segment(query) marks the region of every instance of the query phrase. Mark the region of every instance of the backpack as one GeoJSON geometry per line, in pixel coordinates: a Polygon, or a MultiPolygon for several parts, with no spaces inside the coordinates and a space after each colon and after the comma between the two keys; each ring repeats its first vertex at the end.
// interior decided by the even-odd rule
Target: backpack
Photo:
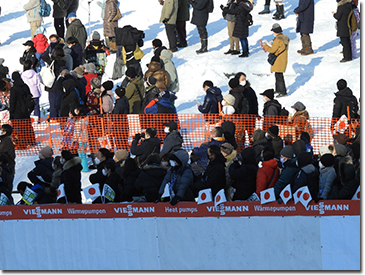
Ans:
{"type": "Polygon", "coordinates": [[[246,96],[243,95],[243,97],[241,103],[241,110],[240,114],[248,114],[250,109],[249,106],[249,102],[246,96]]]}
{"type": "Polygon", "coordinates": [[[208,4],[207,8],[209,13],[212,13],[214,9],[214,0],[208,0],[208,4]]]}
{"type": "Polygon", "coordinates": [[[279,112],[279,116],[289,116],[289,111],[285,109],[285,107],[281,108],[279,112]]]}
{"type": "Polygon", "coordinates": [[[347,107],[349,107],[350,118],[357,118],[358,116],[358,102],[355,96],[352,96],[347,102],[343,102],[345,103],[342,107],[341,113],[346,115],[347,116],[348,116],[347,107]]]}
{"type": "Polygon", "coordinates": [[[358,24],[355,14],[353,10],[351,10],[348,17],[347,24],[349,28],[350,34],[350,35],[358,29],[358,24]]]}
{"type": "Polygon", "coordinates": [[[248,26],[252,26],[253,24],[253,18],[251,14],[249,12],[247,16],[248,17],[246,17],[248,25],[248,26]]]}
{"type": "Polygon", "coordinates": [[[40,10],[35,9],[39,12],[39,13],[41,17],[46,17],[50,16],[51,12],[51,8],[50,4],[49,4],[44,0],[40,0],[40,10]]]}

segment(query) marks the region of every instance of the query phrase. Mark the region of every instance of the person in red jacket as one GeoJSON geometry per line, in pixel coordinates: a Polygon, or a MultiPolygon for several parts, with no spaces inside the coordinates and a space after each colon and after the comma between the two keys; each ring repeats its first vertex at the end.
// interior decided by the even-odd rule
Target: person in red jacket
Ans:
{"type": "Polygon", "coordinates": [[[39,65],[37,67],[37,72],[40,72],[41,68],[45,66],[45,65],[44,61],[40,58],[41,56],[45,51],[48,47],[49,45],[47,37],[44,35],[45,29],[43,26],[39,26],[41,27],[38,27],[32,40],[34,44],[34,46],[36,50],[36,57],[39,61],[39,65]]]}
{"type": "Polygon", "coordinates": [[[83,63],[84,71],[83,75],[87,81],[86,90],[86,95],[91,91],[93,90],[91,86],[91,79],[99,77],[98,76],[95,72],[95,65],[92,63],[85,63],[84,65],[83,63]]]}
{"type": "Polygon", "coordinates": [[[280,170],[279,170],[277,161],[274,157],[274,151],[273,149],[269,147],[265,147],[261,154],[263,158],[262,167],[258,170],[256,180],[256,193],[259,197],[260,196],[260,192],[269,188],[274,187],[275,184],[279,178],[280,174],[280,170]]]}

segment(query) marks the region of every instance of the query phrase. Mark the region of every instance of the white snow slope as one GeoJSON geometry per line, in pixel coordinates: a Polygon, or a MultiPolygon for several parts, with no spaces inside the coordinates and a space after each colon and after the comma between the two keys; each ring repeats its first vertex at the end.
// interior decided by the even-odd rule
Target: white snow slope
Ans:
{"type": "MultiPolygon", "coordinates": [[[[214,0],[215,7],[214,12],[210,14],[207,27],[209,37],[208,44],[209,52],[198,56],[195,51],[200,48],[199,36],[195,26],[186,22],[188,47],[175,52],[173,60],[177,68],[180,85],[180,90],[177,95],[176,105],[179,113],[198,113],[194,99],[199,99],[202,103],[205,93],[202,88],[202,83],[206,80],[212,80],[215,85],[221,88],[224,94],[228,93],[228,79],[223,73],[232,74],[241,71],[246,74],[258,96],[259,102],[259,114],[262,114],[263,101],[260,95],[266,89],[275,87],[275,77],[270,72],[270,66],[266,60],[268,55],[259,47],[259,39],[265,39],[272,42],[273,35],[270,30],[273,23],[280,23],[284,33],[290,37],[288,66],[284,76],[287,88],[288,96],[278,100],[288,110],[293,111],[290,107],[297,101],[304,102],[311,117],[331,117],[334,94],[337,90],[336,84],[339,79],[344,78],[356,97],[360,97],[360,29],[357,41],[357,49],[358,57],[350,62],[340,63],[342,47],[336,34],[335,21],[331,12],[336,11],[337,5],[336,1],[330,0],[315,0],[315,19],[314,32],[311,36],[314,54],[309,56],[301,56],[296,51],[301,48],[300,34],[295,32],[296,26],[296,16],[293,12],[299,1],[284,1],[286,18],[279,21],[273,20],[272,16],[275,5],[271,3],[271,14],[257,15],[264,7],[264,0],[257,0],[252,12],[254,23],[250,28],[248,38],[250,55],[247,59],[223,54],[229,47],[228,35],[225,21],[219,8],[220,4],[226,5],[227,0],[214,0]]],[[[30,38],[30,29],[23,6],[27,1],[15,0],[8,2],[4,0],[0,4],[2,9],[0,19],[0,57],[5,59],[4,65],[9,67],[11,73],[16,70],[23,70],[19,60],[23,52],[23,43],[30,38]]],[[[131,25],[145,32],[144,45],[142,49],[146,54],[140,63],[144,71],[152,56],[152,39],[159,38],[168,48],[168,42],[163,24],[159,23],[161,8],[157,0],[136,0],[130,1],[120,0],[120,9],[124,17],[119,20],[119,27],[126,25],[131,25]]],[[[88,24],[88,0],[81,0],[77,15],[91,34],[95,29],[103,36],[103,25],[101,17],[101,10],[96,1],[90,1],[90,24],[88,24]]],[[[16,176],[14,182],[15,187],[20,180],[26,180],[26,173],[33,168],[33,161],[38,157],[17,157],[16,176]]],[[[115,55],[110,55],[108,59],[108,64],[102,81],[107,81],[112,74],[115,55]]],[[[44,18],[44,23],[47,30],[47,37],[55,32],[53,25],[53,17],[44,18]]],[[[41,104],[47,110],[48,102],[48,96],[45,91],[41,98],[41,104]]],[[[83,187],[90,184],[86,179],[89,173],[83,173],[83,187]]],[[[118,79],[113,84],[119,84],[123,79],[118,79]]],[[[51,1],[46,0],[52,5],[51,1]]]]}

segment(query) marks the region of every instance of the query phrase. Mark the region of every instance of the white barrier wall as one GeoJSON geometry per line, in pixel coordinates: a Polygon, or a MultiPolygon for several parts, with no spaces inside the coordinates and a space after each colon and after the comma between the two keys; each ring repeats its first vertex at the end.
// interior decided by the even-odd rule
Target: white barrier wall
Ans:
{"type": "Polygon", "coordinates": [[[360,216],[342,216],[316,217],[291,216],[283,217],[167,218],[102,219],[48,220],[0,221],[0,239],[2,246],[0,253],[0,269],[6,270],[155,270],[272,270],[360,270],[360,216]]]}

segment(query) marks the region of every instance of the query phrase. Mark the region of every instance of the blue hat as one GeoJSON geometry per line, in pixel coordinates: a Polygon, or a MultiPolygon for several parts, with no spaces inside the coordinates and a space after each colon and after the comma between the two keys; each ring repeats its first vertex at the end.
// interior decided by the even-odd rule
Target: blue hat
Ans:
{"type": "Polygon", "coordinates": [[[39,26],[41,27],[38,27],[35,33],[35,35],[40,34],[44,34],[45,32],[45,28],[43,26],[39,26]]]}
{"type": "Polygon", "coordinates": [[[76,17],[76,13],[74,12],[72,12],[68,14],[67,19],[71,18],[72,17],[76,17]]]}

